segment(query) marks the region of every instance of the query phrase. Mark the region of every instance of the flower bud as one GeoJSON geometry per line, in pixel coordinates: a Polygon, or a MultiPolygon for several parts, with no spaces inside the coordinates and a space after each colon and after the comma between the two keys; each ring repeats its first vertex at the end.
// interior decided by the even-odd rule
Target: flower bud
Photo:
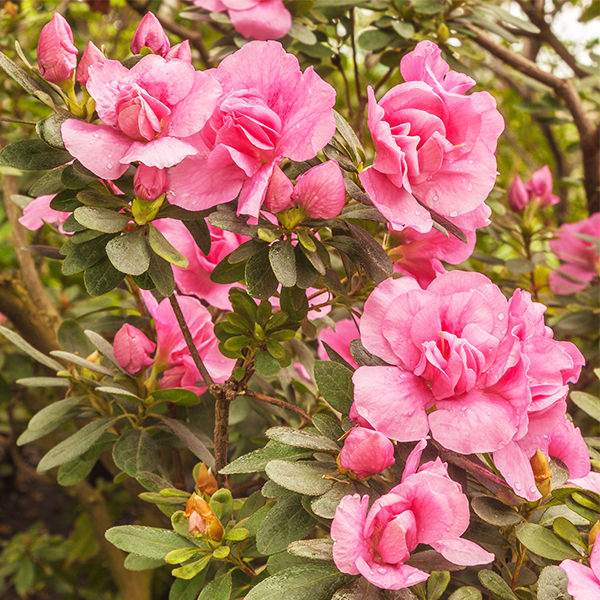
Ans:
{"type": "Polygon", "coordinates": [[[55,13],[51,21],[45,25],[40,34],[38,44],[37,53],[38,63],[41,75],[48,81],[59,85],[69,80],[76,69],[78,49],[74,46],[72,31],[66,20],[59,13],[55,13]]]}
{"type": "Polygon", "coordinates": [[[212,473],[211,468],[207,468],[205,463],[202,462],[197,474],[197,486],[199,494],[206,494],[211,497],[217,490],[218,486],[216,479],[212,473]]]}
{"type": "Polygon", "coordinates": [[[294,203],[292,199],[293,185],[292,183],[279,167],[275,167],[274,171],[268,186],[265,197],[264,208],[273,214],[276,214],[292,207],[294,203]]]}
{"type": "Polygon", "coordinates": [[[162,26],[156,16],[149,11],[140,22],[133,36],[130,47],[133,54],[139,54],[144,47],[148,47],[155,54],[165,57],[170,49],[170,43],[166,35],[162,26]]]}
{"type": "Polygon", "coordinates": [[[114,352],[119,366],[132,375],[135,375],[146,369],[153,364],[154,360],[149,355],[157,346],[147,338],[143,332],[136,328],[128,324],[124,324],[114,337],[114,352]]]}
{"type": "Polygon", "coordinates": [[[331,160],[312,168],[298,178],[297,183],[292,194],[292,199],[312,218],[328,219],[337,216],[344,206],[346,198],[345,186],[342,172],[335,161],[331,160]]]}
{"type": "Polygon", "coordinates": [[[137,198],[146,201],[152,201],[156,199],[169,189],[169,183],[166,169],[162,169],[155,167],[150,167],[140,163],[134,175],[134,190],[137,198]]]}
{"type": "Polygon", "coordinates": [[[523,211],[528,203],[529,199],[528,193],[519,175],[517,175],[512,184],[509,193],[509,205],[511,209],[517,212],[523,211]]]}
{"type": "Polygon", "coordinates": [[[191,63],[192,59],[190,44],[189,40],[184,40],[184,41],[172,47],[168,52],[165,57],[167,61],[171,60],[176,59],[184,61],[191,63]]]}
{"type": "Polygon", "coordinates": [[[361,480],[368,477],[379,473],[388,467],[394,464],[394,447],[392,443],[386,436],[379,432],[362,427],[358,427],[350,431],[344,442],[344,446],[339,456],[339,463],[341,467],[352,470],[361,480]]]}
{"type": "Polygon", "coordinates": [[[91,65],[97,63],[101,64],[105,62],[106,58],[102,52],[90,41],[86,49],[83,54],[77,69],[76,79],[81,85],[86,86],[89,77],[88,70],[91,65]]]}
{"type": "Polygon", "coordinates": [[[190,497],[186,505],[184,516],[188,521],[188,528],[191,535],[198,536],[203,536],[213,541],[220,542],[223,538],[224,532],[222,524],[214,514],[205,500],[194,492],[190,497]]]}
{"type": "Polygon", "coordinates": [[[553,185],[553,181],[552,174],[547,164],[544,167],[533,173],[530,179],[525,186],[529,194],[530,200],[538,202],[540,206],[544,206],[557,204],[560,200],[560,198],[552,193],[553,185]]]}
{"type": "Polygon", "coordinates": [[[541,493],[543,498],[547,497],[550,494],[552,481],[552,474],[549,467],[548,459],[544,453],[537,447],[536,454],[529,460],[534,474],[537,489],[541,493]]]}

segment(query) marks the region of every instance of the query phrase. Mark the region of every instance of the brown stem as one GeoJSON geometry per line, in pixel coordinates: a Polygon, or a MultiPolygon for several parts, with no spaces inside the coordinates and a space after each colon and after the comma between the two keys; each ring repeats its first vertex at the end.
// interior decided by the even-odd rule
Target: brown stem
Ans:
{"type": "Polygon", "coordinates": [[[272,397],[265,394],[248,389],[243,393],[247,396],[268,404],[274,405],[299,415],[307,423],[313,422],[308,414],[300,408],[287,402],[272,397]]]}
{"type": "Polygon", "coordinates": [[[225,475],[220,474],[220,470],[224,468],[228,462],[228,429],[229,423],[230,401],[224,394],[220,393],[215,396],[215,412],[214,445],[215,470],[217,481],[220,486],[226,486],[227,480],[225,475]]]}
{"type": "Polygon", "coordinates": [[[396,67],[392,65],[385,74],[375,86],[374,89],[375,95],[387,81],[390,77],[394,71],[396,67]]]}

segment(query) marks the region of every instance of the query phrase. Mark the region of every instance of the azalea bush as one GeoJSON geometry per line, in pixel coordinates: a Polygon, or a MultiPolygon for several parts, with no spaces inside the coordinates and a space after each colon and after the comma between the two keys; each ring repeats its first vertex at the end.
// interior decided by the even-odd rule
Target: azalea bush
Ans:
{"type": "MultiPolygon", "coordinates": [[[[2,355],[12,369],[1,382],[8,391],[6,446],[19,469],[24,445],[36,445],[42,452],[28,476],[54,480],[80,504],[95,554],[107,564],[114,588],[85,583],[87,597],[184,600],[271,599],[590,600],[600,594],[599,550],[600,462],[597,344],[599,251],[597,93],[593,78],[548,28],[542,9],[523,4],[521,13],[493,2],[197,0],[177,3],[126,3],[128,22],[117,21],[125,42],[110,41],[107,25],[124,3],[71,4],[38,24],[30,49],[19,39],[0,56],[8,90],[18,90],[0,158],[6,214],[15,245],[4,267],[22,270],[0,280],[2,355]],[[525,152],[527,168],[514,157],[512,122],[523,116],[510,88],[495,88],[482,60],[485,52],[524,77],[513,84],[522,101],[534,107],[540,83],[550,89],[539,102],[562,112],[552,126],[534,115],[560,173],[557,195],[550,167],[525,152]],[[521,34],[548,44],[577,76],[579,88],[511,48],[521,34]],[[578,144],[557,144],[558,130],[578,144]],[[569,151],[571,187],[563,160],[569,151]]],[[[43,553],[25,559],[13,542],[0,556],[0,575],[23,596],[52,585],[35,571],[43,553]]],[[[32,15],[7,2],[3,19],[14,27],[32,15]]],[[[60,593],[76,593],[69,581],[60,593]]]]}

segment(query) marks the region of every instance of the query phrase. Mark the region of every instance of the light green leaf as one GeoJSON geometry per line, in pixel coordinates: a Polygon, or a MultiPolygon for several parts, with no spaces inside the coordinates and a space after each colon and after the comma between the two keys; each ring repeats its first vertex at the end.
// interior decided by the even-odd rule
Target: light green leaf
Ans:
{"type": "Polygon", "coordinates": [[[105,535],[106,539],[118,548],[125,551],[150,558],[159,559],[164,559],[167,554],[173,550],[185,548],[194,548],[195,546],[192,542],[173,531],[150,527],[127,525],[114,527],[108,530],[105,535]]]}
{"type": "Polygon", "coordinates": [[[139,471],[146,471],[151,472],[155,470],[160,463],[160,450],[153,438],[144,431],[139,429],[129,429],[118,440],[113,449],[113,458],[117,467],[132,477],[136,477],[139,471]]]}

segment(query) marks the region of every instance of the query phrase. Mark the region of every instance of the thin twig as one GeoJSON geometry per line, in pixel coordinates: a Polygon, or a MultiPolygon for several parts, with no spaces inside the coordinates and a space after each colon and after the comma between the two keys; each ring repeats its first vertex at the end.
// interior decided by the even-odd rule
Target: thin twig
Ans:
{"type": "Polygon", "coordinates": [[[247,396],[268,404],[274,405],[294,413],[298,415],[308,423],[312,422],[310,416],[300,408],[289,403],[262,393],[247,389],[244,393],[247,396]]]}
{"type": "Polygon", "coordinates": [[[375,95],[387,81],[390,77],[394,71],[396,67],[392,66],[393,67],[390,67],[386,73],[376,85],[375,85],[374,89],[375,95]]]}

